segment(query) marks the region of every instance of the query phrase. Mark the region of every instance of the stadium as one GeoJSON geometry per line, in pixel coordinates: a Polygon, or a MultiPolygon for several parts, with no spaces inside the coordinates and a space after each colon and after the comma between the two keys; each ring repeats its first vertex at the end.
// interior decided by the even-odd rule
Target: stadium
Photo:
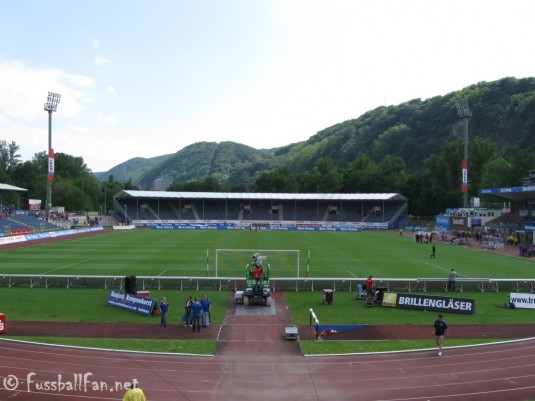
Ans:
{"type": "MultiPolygon", "coordinates": [[[[201,340],[214,344],[207,354],[216,357],[191,372],[211,371],[215,380],[206,380],[207,390],[198,391],[190,379],[178,380],[185,390],[177,392],[168,385],[175,381],[158,374],[150,380],[145,366],[134,368],[128,375],[142,376],[146,391],[158,399],[204,400],[216,395],[223,398],[236,396],[237,381],[248,379],[251,362],[262,358],[265,378],[273,382],[283,382],[277,369],[283,357],[283,370],[313,371],[312,381],[320,392],[313,395],[307,385],[281,391],[279,397],[262,390],[257,399],[282,399],[297,390],[308,399],[326,399],[332,390],[342,399],[351,399],[353,382],[341,383],[334,378],[340,375],[350,364],[366,364],[352,372],[362,377],[363,399],[394,399],[394,393],[418,394],[404,387],[412,380],[422,380],[422,374],[398,380],[403,389],[394,385],[391,393],[368,388],[368,368],[375,379],[388,380],[380,373],[382,356],[367,353],[382,349],[376,339],[397,339],[397,351],[404,340],[417,360],[411,366],[426,366],[436,354],[428,338],[434,311],[381,307],[380,303],[370,307],[355,298],[358,285],[370,274],[386,292],[411,295],[475,300],[475,314],[446,313],[458,337],[447,341],[449,358],[467,360],[465,345],[471,341],[480,342],[531,337],[532,310],[496,307],[508,303],[510,293],[529,294],[533,292],[533,261],[528,257],[518,257],[516,246],[505,243],[503,249],[488,249],[472,239],[470,244],[451,243],[452,230],[444,237],[436,236],[437,257],[430,260],[431,242],[414,242],[414,232],[436,232],[434,223],[413,225],[407,213],[408,200],[399,194],[249,194],[122,191],[114,196],[114,227],[88,226],[51,230],[40,223],[27,234],[18,232],[5,236],[1,247],[2,269],[0,277],[2,301],[8,317],[5,354],[18,360],[20,353],[36,352],[32,345],[13,345],[8,341],[24,339],[65,343],[69,337],[95,348],[122,338],[153,342],[157,356],[137,357],[146,367],[150,358],[169,366],[175,376],[182,369],[179,364],[199,365],[199,357],[188,356],[197,350],[201,340]],[[253,316],[236,313],[244,307],[234,302],[235,293],[244,288],[244,269],[255,251],[265,256],[272,273],[271,284],[273,307],[252,307],[253,316]],[[106,296],[111,290],[148,292],[154,300],[166,295],[172,306],[172,331],[155,330],[155,320],[105,305],[106,296]],[[186,295],[208,293],[215,305],[213,324],[198,335],[181,326],[178,314],[186,295]],[[236,365],[241,374],[220,380],[218,363],[227,364],[239,354],[244,358],[236,365]],[[329,354],[361,354],[344,361],[328,355],[320,362],[303,360],[301,354],[314,355],[316,347],[329,354]],[[446,293],[447,274],[453,266],[459,273],[455,294],[446,293]],[[299,342],[284,340],[284,328],[298,327],[299,342]],[[413,351],[411,340],[424,342],[423,351],[413,351]],[[325,290],[332,290],[335,298],[325,303],[325,290]],[[363,351],[356,351],[370,339],[373,345],[363,351]],[[83,303],[82,317],[74,304],[83,303]],[[183,348],[175,343],[194,341],[183,348]],[[45,310],[31,305],[47,305],[45,310]],[[325,371],[331,365],[331,375],[325,371]]],[[[514,365],[504,364],[497,374],[519,377],[509,372],[533,351],[532,342],[524,340],[501,352],[502,345],[490,345],[469,353],[478,358],[508,352],[514,365]]],[[[55,371],[68,373],[61,359],[80,359],[72,348],[51,351],[62,355],[55,360],[45,351],[38,360],[55,367],[39,376],[52,381],[55,371]]],[[[509,389],[509,399],[526,399],[532,388],[527,384],[509,389]]],[[[403,354],[388,354],[384,356],[394,368],[386,373],[392,379],[397,363],[406,363],[403,354]]],[[[503,396],[503,388],[489,388],[481,399],[503,396]]],[[[24,395],[53,400],[58,394],[31,391],[24,395]]],[[[114,370],[100,368],[97,377],[104,382],[114,370]]],[[[72,391],[67,399],[80,399],[82,391],[72,391]]],[[[428,396],[438,389],[436,385],[421,391],[428,396]]],[[[35,370],[35,364],[21,364],[19,369],[35,370]]],[[[107,393],[98,390],[91,395],[101,400],[107,393]]],[[[473,380],[488,380],[491,371],[479,368],[486,377],[473,380]]],[[[467,388],[459,384],[459,394],[472,394],[467,388]]],[[[124,366],[128,357],[117,356],[118,365],[124,366]]],[[[525,378],[531,377],[531,368],[524,364],[525,378]]],[[[453,371],[463,370],[457,363],[451,363],[453,371]]]]}

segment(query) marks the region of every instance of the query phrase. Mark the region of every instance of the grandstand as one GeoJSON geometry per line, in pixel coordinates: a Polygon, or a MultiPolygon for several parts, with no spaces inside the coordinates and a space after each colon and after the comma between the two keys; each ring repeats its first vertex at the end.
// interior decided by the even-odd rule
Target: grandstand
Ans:
{"type": "Polygon", "coordinates": [[[535,170],[528,171],[528,176],[522,180],[522,186],[514,187],[479,189],[479,195],[487,197],[492,196],[494,202],[499,198],[505,202],[497,203],[481,203],[479,198],[473,198],[473,204],[477,203],[477,207],[452,209],[447,209],[445,215],[437,216],[435,229],[439,231],[459,231],[469,233],[473,231],[480,232],[479,238],[483,240],[485,233],[489,233],[504,243],[531,245],[535,244],[535,237],[533,233],[535,229],[535,170]]]}
{"type": "MultiPolygon", "coordinates": [[[[55,231],[62,228],[57,225],[52,223],[32,213],[28,214],[26,210],[21,210],[19,204],[18,208],[9,205],[5,205],[0,196],[0,236],[7,236],[23,234],[28,234],[49,231],[55,231]]],[[[16,194],[27,191],[26,189],[7,184],[0,184],[0,195],[5,191],[16,194]]],[[[18,203],[21,204],[19,199],[18,203]]]]}
{"type": "Polygon", "coordinates": [[[149,191],[123,190],[114,196],[114,206],[125,222],[132,222],[136,225],[147,225],[174,222],[195,222],[252,225],[297,225],[302,224],[363,226],[367,228],[394,228],[407,216],[408,202],[405,196],[395,193],[351,194],[300,194],[278,193],[233,193],[149,191]]]}

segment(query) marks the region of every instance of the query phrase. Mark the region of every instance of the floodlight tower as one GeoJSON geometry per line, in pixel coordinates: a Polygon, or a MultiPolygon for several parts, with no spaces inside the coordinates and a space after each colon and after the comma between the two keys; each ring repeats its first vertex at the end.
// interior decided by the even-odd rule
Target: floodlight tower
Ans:
{"type": "Polygon", "coordinates": [[[49,211],[52,207],[52,183],[54,179],[54,154],[52,146],[52,113],[55,112],[60,101],[61,95],[56,93],[48,92],[47,102],[44,105],[44,110],[48,112],[49,116],[48,131],[48,169],[47,192],[47,197],[45,206],[45,210],[49,211]]]}
{"type": "Polygon", "coordinates": [[[459,117],[464,120],[464,158],[462,161],[462,181],[463,203],[463,207],[466,208],[468,207],[468,121],[472,114],[469,107],[467,98],[459,100],[456,104],[456,106],[459,117]]]}

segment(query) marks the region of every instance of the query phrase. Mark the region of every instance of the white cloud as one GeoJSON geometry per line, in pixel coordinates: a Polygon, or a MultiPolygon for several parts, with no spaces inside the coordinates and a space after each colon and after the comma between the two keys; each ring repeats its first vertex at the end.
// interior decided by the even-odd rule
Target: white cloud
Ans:
{"type": "Polygon", "coordinates": [[[101,66],[99,65],[105,65],[109,63],[109,60],[101,56],[95,56],[94,61],[95,65],[101,66]]]}
{"type": "Polygon", "coordinates": [[[92,47],[96,49],[98,49],[100,46],[100,44],[98,40],[97,39],[93,39],[92,42],[92,47]]]}
{"type": "Polygon", "coordinates": [[[57,69],[48,69],[32,68],[17,60],[8,61],[0,59],[0,108],[6,117],[29,122],[34,120],[41,119],[44,112],[44,106],[48,92],[54,92],[62,95],[58,110],[62,110],[62,115],[67,118],[73,118],[93,102],[89,93],[82,92],[79,88],[90,88],[95,85],[92,78],[66,73],[57,69]]]}
{"type": "Polygon", "coordinates": [[[0,60],[0,130],[3,140],[14,142],[19,146],[22,160],[30,160],[35,154],[46,150],[48,145],[48,118],[44,106],[49,91],[61,94],[60,102],[53,118],[53,141],[52,146],[57,151],[75,155],[84,153],[77,141],[84,136],[90,138],[91,130],[83,126],[86,122],[80,122],[85,116],[81,113],[92,105],[93,99],[90,91],[94,86],[94,80],[90,77],[66,73],[58,69],[34,68],[16,60],[0,60]],[[78,125],[67,126],[65,120],[76,120],[78,125]],[[65,146],[72,141],[72,149],[65,146]]]}
{"type": "Polygon", "coordinates": [[[116,89],[112,86],[108,85],[107,87],[106,85],[105,91],[109,93],[116,93],[116,89]]]}
{"type": "Polygon", "coordinates": [[[101,115],[97,117],[98,121],[104,122],[109,124],[113,124],[119,121],[119,119],[117,116],[109,115],[101,115]]]}

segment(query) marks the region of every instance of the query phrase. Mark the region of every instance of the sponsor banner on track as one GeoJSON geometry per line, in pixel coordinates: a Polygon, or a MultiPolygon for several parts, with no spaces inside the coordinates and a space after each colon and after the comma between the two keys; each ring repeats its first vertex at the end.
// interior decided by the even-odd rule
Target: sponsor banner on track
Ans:
{"type": "Polygon", "coordinates": [[[452,297],[434,296],[414,294],[402,294],[385,292],[383,296],[383,306],[407,309],[424,310],[465,314],[471,314],[475,313],[475,300],[471,299],[452,297]]]}
{"type": "Polygon", "coordinates": [[[521,293],[510,293],[510,303],[514,304],[516,309],[517,308],[535,309],[535,294],[521,293]]]}
{"type": "Polygon", "coordinates": [[[155,306],[156,300],[151,298],[139,296],[137,295],[115,290],[111,290],[106,303],[108,305],[131,311],[137,313],[145,315],[150,316],[155,306]]]}

